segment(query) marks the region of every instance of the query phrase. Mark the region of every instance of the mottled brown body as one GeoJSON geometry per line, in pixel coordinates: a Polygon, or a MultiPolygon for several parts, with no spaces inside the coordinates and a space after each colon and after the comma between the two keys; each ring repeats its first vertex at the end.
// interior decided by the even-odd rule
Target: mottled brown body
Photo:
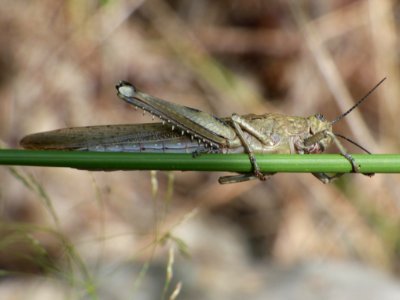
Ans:
{"type": "MultiPolygon", "coordinates": [[[[153,145],[176,145],[175,152],[188,152],[188,148],[194,151],[220,153],[244,153],[243,146],[236,135],[230,140],[226,139],[225,143],[212,147],[206,147],[207,143],[193,139],[187,134],[182,135],[180,131],[174,130],[160,123],[149,123],[145,124],[106,125],[66,128],[29,135],[23,138],[20,143],[22,147],[28,149],[61,150],[94,151],[149,152],[172,152],[162,147],[149,147],[153,145]]],[[[244,132],[244,138],[252,146],[254,153],[279,153],[283,154],[306,153],[314,153],[318,152],[319,147],[311,147],[307,152],[302,143],[315,130],[320,131],[314,124],[324,125],[324,123],[317,122],[314,116],[308,118],[296,117],[291,117],[279,114],[265,114],[263,115],[246,115],[241,117],[268,138],[266,141],[262,142],[248,132],[244,132]]],[[[231,126],[228,118],[224,118],[225,126],[231,126]]]]}
{"type": "MultiPolygon", "coordinates": [[[[253,169],[253,173],[228,176],[220,178],[221,183],[237,182],[254,178],[265,179],[265,175],[271,175],[260,173],[254,153],[287,154],[310,154],[323,152],[333,141],[338,147],[340,151],[351,163],[354,171],[358,172],[358,167],[332,132],[332,124],[343,117],[363,101],[365,97],[361,100],[347,112],[332,122],[327,121],[322,115],[318,114],[306,118],[269,113],[261,115],[250,114],[242,116],[234,114],[230,117],[220,118],[196,109],[175,104],[146,94],[136,90],[130,83],[120,82],[117,86],[118,96],[123,100],[160,118],[164,122],[158,123],[93,126],[68,128],[29,135],[21,140],[21,145],[27,149],[129,152],[142,152],[205,153],[248,153],[253,169]]],[[[332,178],[325,174],[314,174],[325,183],[332,178]]]]}

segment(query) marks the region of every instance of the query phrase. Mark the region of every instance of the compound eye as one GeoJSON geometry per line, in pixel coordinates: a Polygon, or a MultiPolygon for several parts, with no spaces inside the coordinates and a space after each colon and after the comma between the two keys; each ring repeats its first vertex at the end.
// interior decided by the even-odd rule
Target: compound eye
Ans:
{"type": "Polygon", "coordinates": [[[321,114],[317,113],[316,115],[315,113],[315,117],[319,120],[322,121],[326,121],[326,118],[321,114]]]}

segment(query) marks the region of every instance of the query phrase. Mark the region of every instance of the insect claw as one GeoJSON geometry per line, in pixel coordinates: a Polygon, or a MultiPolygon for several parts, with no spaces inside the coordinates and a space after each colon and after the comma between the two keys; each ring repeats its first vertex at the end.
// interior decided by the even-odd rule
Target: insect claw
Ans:
{"type": "Polygon", "coordinates": [[[375,175],[375,173],[361,173],[366,176],[371,177],[375,175]]]}

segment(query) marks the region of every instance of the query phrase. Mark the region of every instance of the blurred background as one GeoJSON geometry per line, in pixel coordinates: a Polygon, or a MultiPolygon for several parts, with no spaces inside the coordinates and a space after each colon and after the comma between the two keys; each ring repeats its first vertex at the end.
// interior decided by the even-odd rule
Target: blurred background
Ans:
{"type": "MultiPolygon", "coordinates": [[[[309,174],[277,174],[267,181],[220,186],[216,179],[222,174],[186,172],[92,172],[57,168],[0,167],[0,299],[62,299],[355,299],[400,299],[400,212],[400,176],[394,174],[373,176],[347,175],[332,184],[324,185],[309,174]]],[[[0,5],[0,140],[4,148],[19,148],[18,141],[27,134],[70,126],[150,122],[151,118],[136,111],[116,98],[115,84],[120,80],[129,80],[146,93],[222,116],[233,114],[276,112],[303,117],[322,112],[330,121],[347,109],[384,77],[389,78],[362,106],[336,125],[335,130],[355,140],[374,153],[398,153],[400,148],[399,22],[400,8],[398,1],[384,0],[273,1],[253,0],[188,1],[172,0],[4,1],[0,5]]],[[[360,151],[346,144],[351,153],[360,151]]]]}

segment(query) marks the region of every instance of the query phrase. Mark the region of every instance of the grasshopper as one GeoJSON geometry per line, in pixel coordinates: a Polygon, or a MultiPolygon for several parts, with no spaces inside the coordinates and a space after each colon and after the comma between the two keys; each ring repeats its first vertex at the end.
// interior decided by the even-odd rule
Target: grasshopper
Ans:
{"type": "MultiPolygon", "coordinates": [[[[330,144],[334,143],[342,154],[351,164],[353,172],[360,172],[360,168],[338,139],[343,138],[368,153],[366,149],[342,135],[333,133],[331,126],[346,116],[366,99],[386,78],[384,78],[348,110],[332,121],[327,121],[323,115],[317,114],[307,117],[288,116],[275,113],[268,113],[260,115],[250,114],[241,116],[234,114],[230,117],[220,118],[205,112],[192,108],[172,103],[162,99],[151,96],[138,90],[129,82],[121,81],[116,85],[117,95],[124,101],[161,119],[162,123],[155,123],[93,126],[67,128],[28,135],[21,140],[20,144],[27,149],[94,151],[170,153],[191,153],[195,156],[204,153],[247,153],[252,167],[252,172],[241,174],[219,177],[220,184],[239,182],[254,179],[266,180],[272,173],[261,173],[254,154],[312,154],[324,152],[330,144]]],[[[344,174],[329,175],[324,173],[313,173],[324,184],[344,174]]]]}

